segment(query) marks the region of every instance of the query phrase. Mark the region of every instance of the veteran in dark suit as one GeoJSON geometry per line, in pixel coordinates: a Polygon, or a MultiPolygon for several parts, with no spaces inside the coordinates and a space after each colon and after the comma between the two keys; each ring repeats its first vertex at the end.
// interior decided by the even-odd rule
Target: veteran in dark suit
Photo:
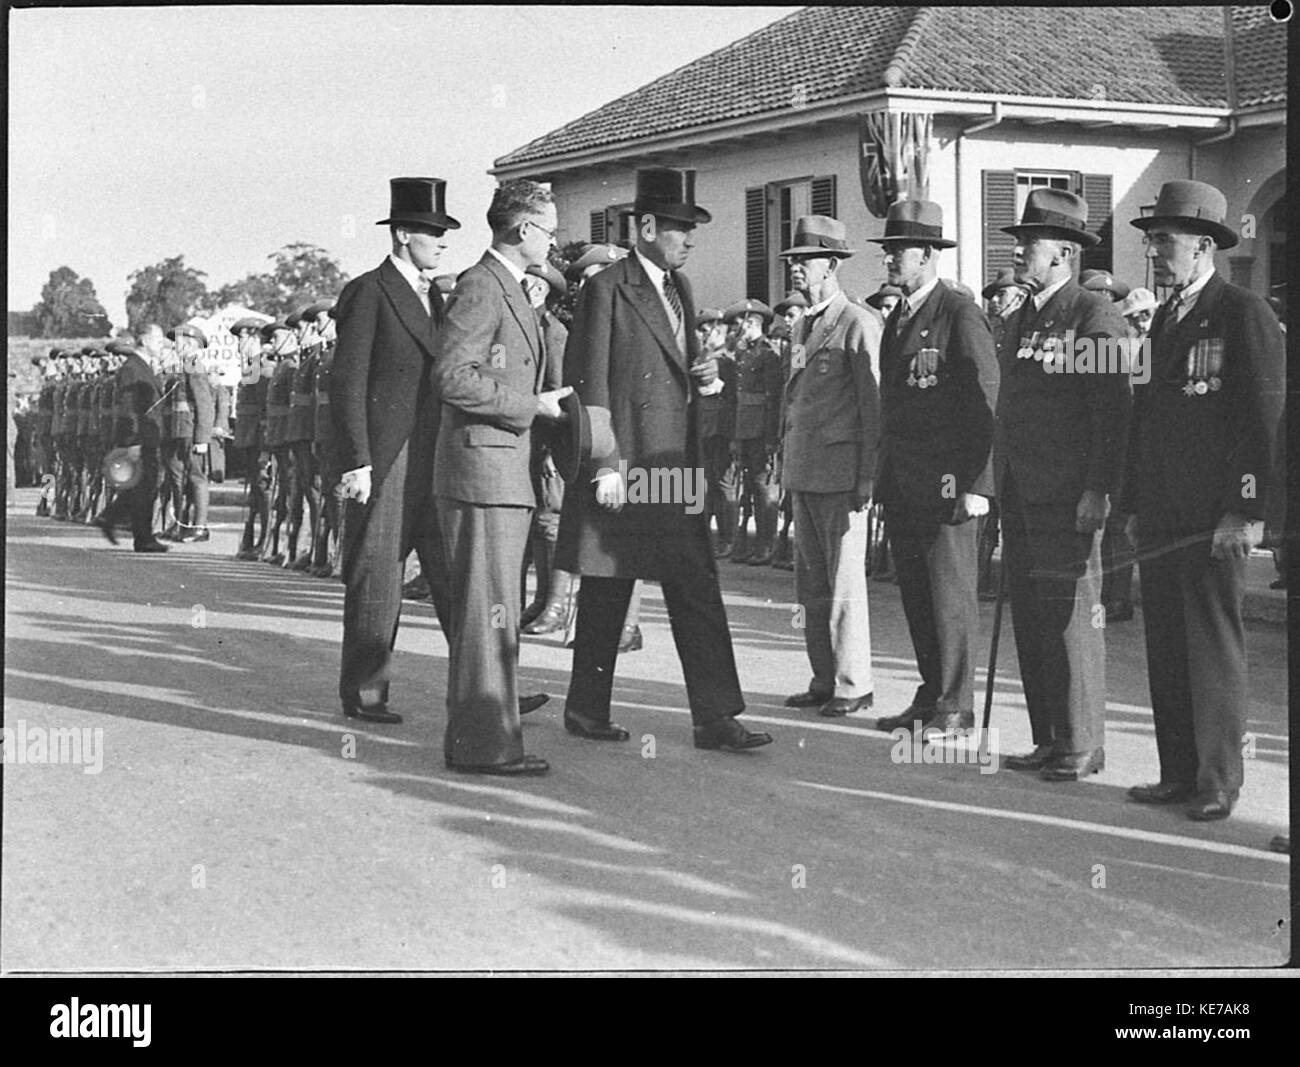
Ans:
{"type": "Polygon", "coordinates": [[[610,703],[621,629],[636,578],[660,581],[686,683],[696,748],[740,750],[770,743],[770,735],[749,731],[735,719],[745,708],[708,534],[699,435],[699,387],[717,379],[713,360],[699,361],[691,286],[680,272],[693,248],[697,226],[710,220],[709,213],[695,204],[694,172],[652,167],[636,172],[636,252],[591,278],[582,289],[566,351],[565,376],[605,439],[566,488],[556,564],[581,574],[573,670],[564,716],[569,732],[595,740],[625,741],[629,732],[610,722],[610,703]]]}
{"type": "Polygon", "coordinates": [[[338,334],[329,392],[336,454],[347,515],[341,567],[345,584],[344,627],[339,693],[344,715],[382,723],[401,722],[400,715],[388,710],[390,660],[399,622],[403,565],[413,547],[418,554],[444,634],[451,640],[447,582],[431,492],[439,409],[431,376],[435,337],[444,315],[441,298],[428,280],[445,250],[444,234],[460,224],[445,213],[445,182],[435,178],[392,178],[390,216],[376,224],[389,226],[393,251],[379,267],[349,282],[340,295],[336,310],[338,334]]]}
{"type": "Polygon", "coordinates": [[[867,510],[873,497],[879,424],[879,392],[873,365],[878,364],[881,327],[877,313],[850,302],[840,287],[837,272],[839,261],[850,256],[844,224],[829,217],[812,215],[797,219],[793,246],[780,254],[791,261],[792,281],[811,304],[796,329],[783,416],[781,487],[794,494],[796,596],[803,613],[805,643],[813,675],[807,691],[786,698],[788,707],[818,707],[822,715],[833,717],[871,708],[874,691],[866,572],[867,510]]]}
{"type": "Polygon", "coordinates": [[[889,283],[901,288],[901,298],[885,322],[881,353],[882,434],[877,463],[876,498],[884,507],[900,592],[922,682],[907,710],[877,722],[878,729],[970,729],[973,725],[973,685],[978,622],[976,518],[987,513],[993,492],[992,445],[999,370],[989,322],[974,304],[938,281],[939,251],[957,244],[943,237],[940,205],[922,200],[899,201],[889,209],[882,243],[889,283]]]}
{"type": "Polygon", "coordinates": [[[1247,558],[1260,541],[1269,497],[1281,488],[1270,484],[1272,436],[1283,403],[1284,338],[1265,300],[1226,281],[1214,268],[1214,252],[1236,246],[1239,236],[1225,224],[1227,202],[1220,190],[1199,181],[1165,182],[1152,215],[1131,222],[1144,231],[1156,284],[1174,289],[1152,321],[1150,378],[1135,381],[1134,418],[1122,510],[1132,514],[1138,549],[1149,677],[1160,766],[1160,782],[1132,787],[1128,795],[1137,802],[1157,804],[1188,802],[1187,815],[1198,822],[1226,818],[1235,804],[1244,778],[1242,749],[1248,705],[1246,648],[1242,614],[1247,558]]]}
{"type": "Polygon", "coordinates": [[[538,419],[559,420],[562,389],[544,391],[546,360],[542,329],[526,294],[527,268],[545,263],[556,237],[557,213],[551,192],[535,182],[520,179],[499,186],[486,216],[493,235],[489,251],[458,279],[435,349],[434,380],[442,411],[433,474],[433,488],[450,579],[451,625],[444,762],[454,770],[497,775],[541,775],[550,770],[546,760],[524,753],[517,682],[520,575],[535,499],[530,470],[533,422],[538,419]]]}
{"type": "Polygon", "coordinates": [[[110,353],[125,358],[115,375],[115,445],[120,448],[138,447],[140,476],[136,485],[116,495],[96,523],[109,541],[116,544],[116,527],[129,526],[132,531],[135,552],[159,553],[168,551],[168,546],[160,542],[153,530],[154,499],[159,481],[161,422],[158,407],[162,392],[154,367],[133,345],[114,341],[106,347],[110,353]]]}
{"type": "Polygon", "coordinates": [[[1074,278],[1081,249],[1100,240],[1087,230],[1087,202],[1065,190],[1031,189],[1020,224],[1005,229],[1017,239],[1014,256],[1015,280],[1031,292],[1005,333],[999,354],[1001,374],[996,413],[995,468],[1010,600],[1022,681],[1035,747],[1029,754],[1008,756],[1008,768],[1037,771],[1048,781],[1076,781],[1104,768],[1105,643],[1104,610],[1100,602],[1100,537],[1123,465],[1131,398],[1128,376],[1113,356],[1125,331],[1114,305],[1106,296],[1084,290],[1074,278]]]}

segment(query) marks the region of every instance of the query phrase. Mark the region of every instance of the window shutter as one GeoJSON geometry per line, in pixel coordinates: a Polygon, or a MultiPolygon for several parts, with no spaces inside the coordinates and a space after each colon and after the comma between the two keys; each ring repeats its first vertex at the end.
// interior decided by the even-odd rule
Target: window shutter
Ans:
{"type": "Polygon", "coordinates": [[[1084,249],[1081,259],[1081,270],[1098,269],[1113,273],[1113,228],[1112,179],[1111,175],[1082,174],[1079,194],[1087,202],[1089,217],[1088,231],[1100,236],[1101,242],[1093,248],[1084,249]]]}
{"type": "Polygon", "coordinates": [[[593,244],[605,243],[607,238],[606,233],[606,213],[603,209],[590,212],[590,239],[593,244]]]}
{"type": "Polygon", "coordinates": [[[836,175],[817,177],[812,180],[811,187],[811,213],[815,215],[822,215],[837,218],[836,175]]]}
{"type": "Polygon", "coordinates": [[[999,269],[1012,267],[1015,240],[1011,235],[1001,232],[1002,227],[1016,225],[1016,182],[1015,171],[982,171],[982,211],[984,223],[983,260],[983,285],[987,287],[994,279],[999,269]]]}
{"type": "Polygon", "coordinates": [[[769,303],[769,271],[767,239],[766,187],[760,186],[747,189],[745,193],[746,243],[746,296],[769,303]]]}

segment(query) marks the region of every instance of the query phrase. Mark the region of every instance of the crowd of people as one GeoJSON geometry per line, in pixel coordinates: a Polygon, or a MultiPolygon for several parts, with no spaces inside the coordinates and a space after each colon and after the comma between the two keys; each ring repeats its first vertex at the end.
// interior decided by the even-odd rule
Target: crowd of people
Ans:
{"type": "Polygon", "coordinates": [[[450,651],[444,760],[453,769],[493,775],[544,775],[548,762],[524,751],[521,718],[548,699],[517,692],[519,633],[564,633],[575,654],[563,725],[577,737],[617,743],[631,735],[609,717],[618,655],[641,648],[640,584],[660,583],[685,679],[696,747],[745,752],[774,740],[737,721],[745,706],[718,580],[720,564],[791,570],[811,677],[785,704],[833,718],[874,708],[868,575],[897,581],[921,682],[908,706],[877,718],[877,727],[937,740],[973,729],[979,596],[1008,598],[1034,747],[1004,762],[1052,781],[1077,781],[1105,767],[1105,625],[1132,619],[1132,573],[1138,565],[1161,779],[1129,790],[1133,802],[1183,805],[1194,820],[1227,818],[1240,794],[1247,695],[1243,603],[1246,558],[1279,515],[1283,331],[1268,304],[1215,272],[1214,253],[1237,243],[1222,192],[1199,181],[1168,181],[1139,227],[1162,301],[1105,270],[1079,270],[1083,251],[1097,243],[1083,199],[1062,189],[1031,189],[1013,235],[1015,258],[980,294],[943,277],[944,225],[939,205],[915,198],[893,204],[878,239],[888,280],[873,295],[850,299],[838,272],[858,251],[839,219],[805,215],[782,253],[792,290],[773,306],[748,296],[725,307],[696,307],[684,267],[710,213],[696,203],[693,171],[656,167],[638,171],[632,247],[592,244],[561,271],[553,263],[559,219],[551,192],[532,181],[504,182],[487,211],[492,246],[458,279],[436,273],[455,221],[440,179],[392,179],[388,257],[330,301],[310,302],[285,320],[236,322],[243,377],[233,401],[200,359],[207,340],[191,325],[46,359],[33,445],[46,485],[39,507],[54,518],[96,522],[111,540],[128,524],[142,553],[207,538],[207,482],[221,479],[223,447],[241,451],[248,488],[240,555],[342,578],[346,586],[339,698],[346,717],[395,724],[388,682],[407,558],[414,549],[450,651]]]}

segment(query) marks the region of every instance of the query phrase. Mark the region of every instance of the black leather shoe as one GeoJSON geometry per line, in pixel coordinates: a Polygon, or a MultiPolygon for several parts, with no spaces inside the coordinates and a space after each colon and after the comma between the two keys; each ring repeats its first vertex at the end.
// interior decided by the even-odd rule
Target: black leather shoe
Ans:
{"type": "Polygon", "coordinates": [[[1187,817],[1194,821],[1213,821],[1227,818],[1231,814],[1236,798],[1223,791],[1218,791],[1198,798],[1186,810],[1187,817]]]}
{"type": "Polygon", "coordinates": [[[402,722],[402,718],[399,714],[388,711],[386,705],[379,704],[370,706],[354,705],[344,705],[343,710],[346,717],[359,719],[364,721],[382,724],[394,724],[402,722]]]}
{"type": "Polygon", "coordinates": [[[823,694],[819,694],[810,690],[787,697],[784,701],[784,706],[797,708],[810,707],[819,707],[825,704],[831,697],[823,694]]]}
{"type": "Polygon", "coordinates": [[[550,696],[545,693],[539,693],[518,697],[518,708],[520,716],[528,714],[538,709],[548,702],[550,696]]]}
{"type": "Polygon", "coordinates": [[[694,727],[694,746],[700,749],[720,749],[730,751],[741,751],[759,747],[772,743],[773,738],[765,732],[752,732],[748,730],[734,718],[728,717],[703,725],[694,727]]]}
{"type": "Polygon", "coordinates": [[[1130,800],[1143,804],[1160,805],[1179,803],[1189,800],[1195,795],[1194,785],[1182,783],[1167,783],[1163,781],[1148,785],[1137,785],[1129,789],[1127,794],[1130,800]]]}
{"type": "Polygon", "coordinates": [[[875,729],[890,733],[900,728],[910,732],[923,727],[936,717],[937,708],[922,708],[912,705],[903,712],[893,716],[888,716],[877,719],[875,729]]]}
{"type": "Polygon", "coordinates": [[[1105,767],[1104,749],[1099,748],[1088,752],[1056,755],[1041,769],[1040,778],[1049,781],[1077,781],[1086,779],[1091,774],[1100,772],[1105,767]]]}
{"type": "Polygon", "coordinates": [[[1029,753],[1007,756],[1002,762],[1008,769],[1033,771],[1040,770],[1050,762],[1054,755],[1052,744],[1039,744],[1029,753]]]}
{"type": "Polygon", "coordinates": [[[185,527],[181,533],[174,539],[179,543],[195,543],[206,542],[210,540],[210,532],[207,526],[200,527],[185,527]]]}
{"type": "Polygon", "coordinates": [[[450,769],[463,773],[503,776],[539,776],[547,774],[550,768],[547,760],[534,756],[525,756],[518,760],[503,764],[483,765],[466,765],[446,764],[450,769]]]}
{"type": "Polygon", "coordinates": [[[101,517],[93,523],[98,527],[110,544],[115,545],[119,544],[117,536],[112,524],[101,517]]]}
{"type": "Polygon", "coordinates": [[[927,737],[933,734],[944,736],[960,731],[972,730],[974,726],[974,711],[937,713],[922,724],[922,736],[927,737]]]}
{"type": "Polygon", "coordinates": [[[592,740],[621,742],[629,740],[631,734],[625,728],[607,721],[603,722],[591,719],[566,711],[564,715],[564,725],[567,732],[582,738],[592,740]]]}
{"type": "Polygon", "coordinates": [[[873,694],[869,693],[857,698],[833,698],[825,702],[819,709],[819,714],[824,717],[841,717],[857,711],[870,709],[873,702],[873,694]]]}
{"type": "Polygon", "coordinates": [[[134,551],[138,553],[164,553],[169,551],[169,547],[157,540],[140,544],[134,545],[134,551]]]}

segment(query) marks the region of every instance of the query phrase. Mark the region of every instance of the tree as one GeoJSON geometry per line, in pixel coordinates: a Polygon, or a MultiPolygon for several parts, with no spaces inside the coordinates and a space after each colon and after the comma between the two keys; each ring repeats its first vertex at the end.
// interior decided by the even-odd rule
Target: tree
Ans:
{"type": "Polygon", "coordinates": [[[111,329],[107,314],[97,298],[94,286],[90,279],[81,277],[67,265],[52,271],[41,293],[41,299],[32,309],[33,321],[39,336],[48,338],[103,337],[110,335],[111,329]]]}
{"type": "Polygon", "coordinates": [[[157,323],[166,329],[185,321],[204,308],[210,297],[205,283],[206,273],[185,265],[182,254],[153,265],[139,269],[129,276],[130,287],[126,299],[126,308],[129,328],[138,335],[149,323],[157,323]]]}
{"type": "Polygon", "coordinates": [[[215,293],[218,306],[237,303],[267,314],[282,316],[313,300],[336,297],[349,278],[338,263],[324,248],[303,242],[295,242],[266,257],[273,262],[269,271],[249,275],[237,282],[222,287],[215,293]]]}

